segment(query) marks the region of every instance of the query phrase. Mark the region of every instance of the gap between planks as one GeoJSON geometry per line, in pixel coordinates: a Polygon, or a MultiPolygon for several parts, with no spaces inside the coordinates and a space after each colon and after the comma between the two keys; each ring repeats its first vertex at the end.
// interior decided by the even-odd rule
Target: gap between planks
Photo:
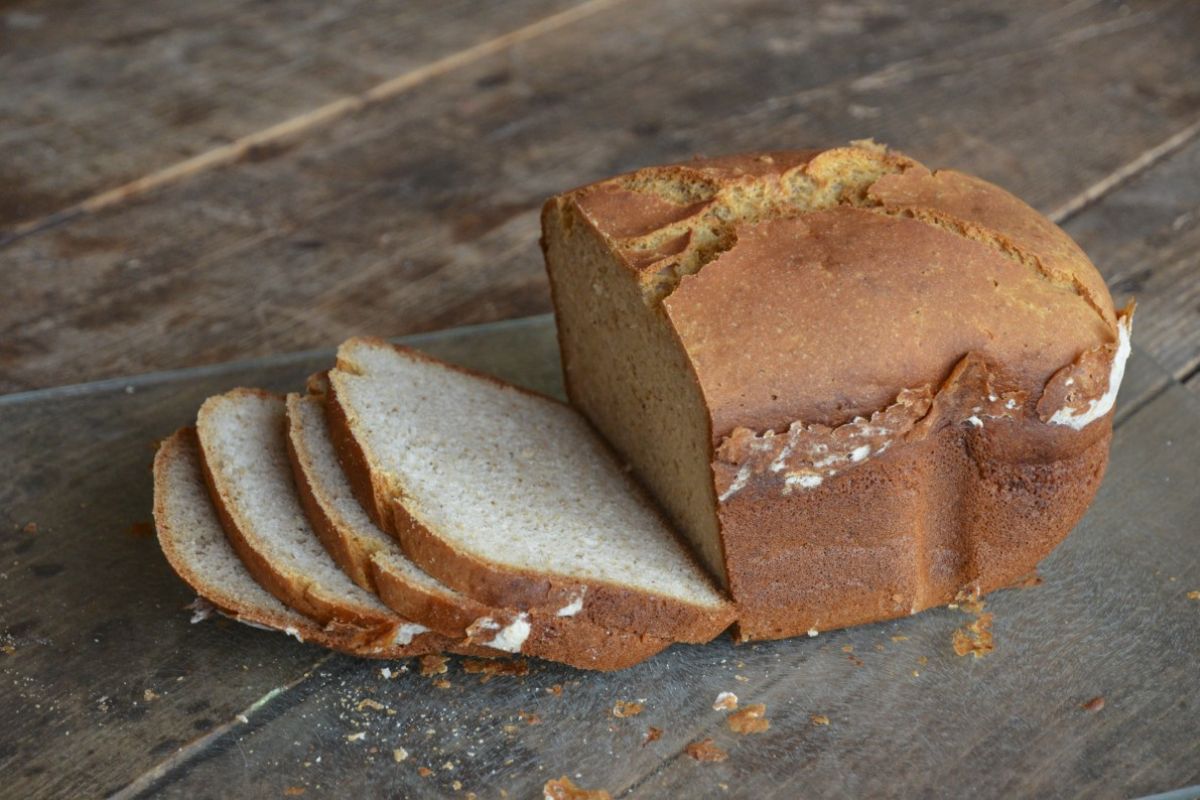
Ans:
{"type": "Polygon", "coordinates": [[[254,715],[311,678],[321,667],[334,658],[335,654],[331,651],[309,666],[302,674],[285,685],[273,688],[231,719],[182,747],[170,756],[152,767],[109,796],[109,800],[130,800],[157,788],[163,779],[202,755],[219,741],[235,730],[250,724],[254,715]]]}
{"type": "Polygon", "coordinates": [[[254,149],[295,138],[311,130],[337,121],[370,106],[404,93],[430,80],[564,27],[622,3],[627,0],[587,0],[579,5],[551,15],[514,30],[400,74],[359,93],[346,96],[215,148],[186,159],[38,218],[20,223],[0,235],[0,248],[25,237],[145,194],[161,187],[185,180],[204,171],[236,162],[254,149]]]}

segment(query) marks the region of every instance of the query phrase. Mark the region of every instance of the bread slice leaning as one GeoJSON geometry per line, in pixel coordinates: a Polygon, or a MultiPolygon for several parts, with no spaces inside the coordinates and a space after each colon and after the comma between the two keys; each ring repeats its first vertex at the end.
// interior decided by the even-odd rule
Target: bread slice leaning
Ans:
{"type": "Polygon", "coordinates": [[[197,430],[203,471],[212,499],[230,542],[254,578],[283,603],[327,626],[336,626],[365,650],[382,650],[401,645],[414,645],[415,650],[427,652],[453,644],[423,625],[395,614],[373,595],[354,584],[328,555],[307,520],[294,486],[286,445],[284,399],[253,389],[239,389],[207,399],[198,413],[197,430]]]}
{"type": "Polygon", "coordinates": [[[159,446],[154,463],[154,515],[159,543],[171,567],[199,595],[226,615],[246,624],[277,630],[307,642],[354,654],[392,658],[418,654],[417,643],[375,651],[363,649],[347,631],[337,626],[327,629],[311,619],[289,608],[255,582],[228,542],[205,486],[194,429],[184,428],[172,435],[159,446]]]}
{"type": "MultiPolygon", "coordinates": [[[[450,637],[588,669],[609,670],[625,668],[656,654],[671,643],[667,640],[620,631],[607,630],[584,619],[534,610],[527,611],[489,606],[455,590],[428,575],[406,557],[396,541],[373,523],[356,499],[334,451],[324,413],[324,398],[318,395],[287,395],[288,447],[300,497],[314,529],[334,559],[358,585],[380,596],[386,605],[407,618],[418,619],[436,631],[450,637]]],[[[310,389],[320,389],[320,382],[310,381],[310,389]]]]}
{"type": "Polygon", "coordinates": [[[377,524],[397,537],[406,555],[427,573],[481,603],[573,615],[601,626],[675,641],[706,642],[728,627],[735,612],[582,416],[564,404],[458,368],[378,339],[354,338],[339,347],[337,367],[329,373],[328,417],[332,440],[356,495],[377,524]]]}

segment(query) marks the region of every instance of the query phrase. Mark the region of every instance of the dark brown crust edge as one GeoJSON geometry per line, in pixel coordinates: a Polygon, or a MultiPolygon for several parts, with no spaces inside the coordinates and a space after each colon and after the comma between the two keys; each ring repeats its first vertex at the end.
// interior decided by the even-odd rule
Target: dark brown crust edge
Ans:
{"type": "MultiPolygon", "coordinates": [[[[712,640],[733,622],[735,611],[728,601],[716,609],[709,609],[611,584],[554,579],[544,575],[497,564],[455,550],[416,518],[400,501],[393,499],[385,481],[373,473],[363,448],[354,435],[352,425],[339,397],[335,381],[331,379],[325,407],[335,448],[358,500],[381,528],[396,537],[406,555],[426,572],[459,591],[491,606],[529,608],[556,611],[585,593],[584,616],[600,627],[644,634],[673,641],[703,643],[712,640]]],[[[414,350],[382,340],[364,337],[363,341],[387,347],[441,367],[484,378],[496,384],[562,404],[556,400],[444,362],[414,350]]],[[[691,557],[685,546],[682,552],[691,557]]]]}

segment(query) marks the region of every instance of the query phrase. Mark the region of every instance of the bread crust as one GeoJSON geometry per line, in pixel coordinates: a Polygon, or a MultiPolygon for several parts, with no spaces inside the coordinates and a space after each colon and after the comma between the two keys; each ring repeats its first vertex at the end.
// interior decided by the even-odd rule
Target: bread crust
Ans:
{"type": "MultiPolygon", "coordinates": [[[[402,487],[393,487],[372,465],[354,430],[354,423],[338,392],[337,370],[330,377],[330,390],[326,397],[327,416],[334,445],[354,492],[380,528],[395,536],[406,556],[426,572],[451,587],[489,606],[518,608],[554,613],[586,595],[582,618],[603,629],[674,641],[697,643],[708,642],[731,625],[735,613],[730,603],[716,608],[706,608],[604,582],[572,580],[498,564],[458,550],[421,522],[421,512],[413,502],[396,499],[405,496],[402,487]]],[[[374,338],[371,344],[393,348],[397,351],[554,402],[561,402],[438,360],[424,354],[374,338]]],[[[338,369],[355,369],[339,360],[338,369]]]]}
{"type": "MultiPolygon", "coordinates": [[[[713,496],[724,574],[738,609],[740,639],[778,638],[898,616],[950,601],[963,587],[986,591],[1013,582],[1053,549],[1083,514],[1102,478],[1111,434],[1111,396],[1098,399],[1119,378],[1131,310],[1117,315],[1102,278],[1079,247],[1057,226],[999,187],[952,170],[932,171],[910,158],[870,143],[829,150],[758,153],[649,168],[579,188],[548,201],[543,211],[543,235],[569,397],[603,429],[620,430],[620,421],[587,394],[589,363],[572,363],[572,337],[588,336],[584,323],[563,319],[563,281],[588,298],[588,275],[572,273],[571,237],[586,237],[586,253],[607,252],[619,278],[640,289],[644,303],[685,355],[698,399],[709,419],[713,496]],[[984,370],[944,397],[935,391],[969,361],[984,370]]],[[[615,312],[602,305],[597,324],[615,312]]]]}
{"type": "MultiPolygon", "coordinates": [[[[288,445],[297,487],[309,520],[334,559],[361,587],[378,595],[383,602],[397,613],[451,639],[486,649],[492,656],[505,654],[486,647],[495,632],[477,627],[481,620],[490,620],[502,629],[521,618],[523,613],[508,606],[494,607],[462,594],[455,597],[410,580],[401,572],[389,568],[387,554],[372,552],[341,524],[319,499],[308,471],[303,429],[297,404],[306,401],[300,395],[288,396],[288,445]]],[[[519,649],[521,654],[567,664],[579,668],[606,671],[620,669],[639,663],[669,646],[670,640],[602,628],[581,618],[556,616],[532,609],[523,615],[530,627],[519,649]]],[[[311,398],[323,403],[320,396],[311,398]]]]}
{"type": "Polygon", "coordinates": [[[394,659],[437,652],[450,644],[445,638],[435,634],[417,635],[409,645],[392,645],[381,648],[362,642],[358,630],[339,625],[322,626],[315,621],[297,613],[284,616],[266,608],[245,602],[207,579],[197,571],[177,543],[188,533],[174,528],[168,506],[174,501],[170,471],[177,464],[182,468],[194,469],[197,482],[203,480],[198,443],[194,428],[181,428],[161,443],[154,461],[154,515],[159,544],[168,562],[177,575],[201,597],[208,601],[223,614],[246,624],[268,628],[294,636],[303,641],[361,657],[394,659]]]}
{"type": "MultiPolygon", "coordinates": [[[[207,451],[203,431],[205,410],[202,406],[199,423],[199,452],[203,475],[216,511],[228,538],[241,560],[256,581],[282,602],[328,628],[336,629],[343,636],[365,651],[390,649],[409,621],[389,612],[371,613],[338,602],[310,589],[310,582],[304,576],[294,574],[273,563],[256,545],[250,524],[227,498],[223,479],[213,467],[211,454],[207,451]]],[[[283,402],[279,396],[262,390],[242,388],[211,399],[204,405],[245,396],[253,396],[283,402]]],[[[454,643],[436,635],[428,645],[422,645],[424,652],[438,651],[454,643]]]]}

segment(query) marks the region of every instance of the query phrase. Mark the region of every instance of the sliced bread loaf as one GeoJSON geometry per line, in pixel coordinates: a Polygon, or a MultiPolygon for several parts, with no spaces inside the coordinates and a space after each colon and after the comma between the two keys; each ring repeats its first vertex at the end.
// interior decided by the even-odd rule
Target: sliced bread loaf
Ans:
{"type": "MultiPolygon", "coordinates": [[[[489,606],[455,590],[428,575],[405,556],[396,541],[373,523],[356,499],[334,451],[325,418],[322,396],[291,394],[287,397],[288,445],[299,495],[313,527],[333,558],[358,585],[379,595],[386,605],[407,618],[418,619],[438,633],[511,652],[518,652],[583,668],[607,670],[628,667],[664,649],[670,641],[621,631],[610,631],[580,618],[533,610],[524,612],[489,606]]],[[[310,389],[320,389],[320,382],[310,382],[310,389]]]]}
{"type": "MultiPolygon", "coordinates": [[[[428,627],[399,616],[348,578],[324,549],[307,520],[294,485],[286,446],[285,411],[283,399],[259,390],[239,389],[207,399],[199,411],[197,428],[204,474],[212,499],[230,542],[255,579],[285,604],[323,624],[336,624],[353,633],[356,642],[368,649],[410,644],[429,633],[428,627]]],[[[438,648],[448,643],[435,634],[438,648]]]]}
{"type": "Polygon", "coordinates": [[[732,622],[733,609],[674,535],[655,508],[581,416],[566,405],[376,339],[355,338],[339,347],[337,367],[329,375],[328,415],[332,439],[356,494],[378,525],[397,537],[406,555],[430,575],[487,605],[545,610],[578,617],[605,627],[679,641],[706,642],[732,622]]]}
{"type": "Polygon", "coordinates": [[[278,630],[304,641],[354,654],[393,658],[432,652],[429,646],[440,643],[426,633],[408,644],[377,650],[358,646],[354,633],[341,626],[326,627],[284,605],[256,582],[236,555],[226,537],[205,486],[194,429],[182,429],[164,441],[156,454],[154,465],[154,515],[160,546],[173,569],[198,595],[228,616],[246,624],[278,630]]]}

